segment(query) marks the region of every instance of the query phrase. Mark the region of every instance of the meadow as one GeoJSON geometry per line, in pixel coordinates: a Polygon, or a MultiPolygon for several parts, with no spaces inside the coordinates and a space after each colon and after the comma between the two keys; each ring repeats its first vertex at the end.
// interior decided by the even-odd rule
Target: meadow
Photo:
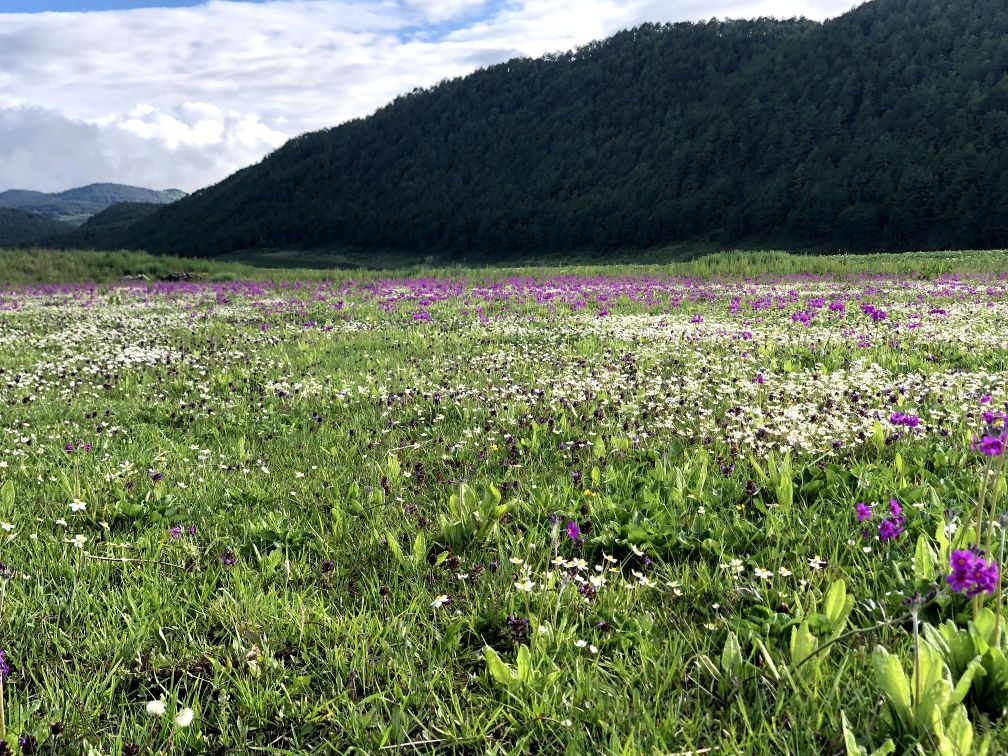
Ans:
{"type": "Polygon", "coordinates": [[[1005,415],[1008,398],[1008,259],[1003,252],[807,258],[778,254],[723,254],[669,266],[303,271],[127,255],[11,252],[0,303],[0,753],[608,753],[970,754],[1008,751],[1008,639],[1001,620],[1005,415]]]}

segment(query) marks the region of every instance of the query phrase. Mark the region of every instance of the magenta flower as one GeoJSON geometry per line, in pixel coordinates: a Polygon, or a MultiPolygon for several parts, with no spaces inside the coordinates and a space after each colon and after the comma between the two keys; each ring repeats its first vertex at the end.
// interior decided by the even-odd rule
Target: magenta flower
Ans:
{"type": "Polygon", "coordinates": [[[871,506],[860,502],[856,504],[856,514],[858,522],[862,523],[871,518],[872,511],[871,506]]]}
{"type": "Polygon", "coordinates": [[[568,537],[572,540],[579,540],[581,537],[581,532],[577,524],[573,521],[569,521],[567,525],[566,530],[568,537]]]}
{"type": "Polygon", "coordinates": [[[957,550],[952,553],[950,560],[950,573],[946,578],[947,583],[955,592],[972,597],[984,592],[992,596],[999,582],[999,573],[997,564],[992,559],[989,563],[983,559],[982,552],[978,553],[973,550],[957,550]]]}
{"type": "Polygon", "coordinates": [[[1005,440],[1005,433],[997,435],[986,435],[978,441],[977,437],[974,434],[972,448],[975,451],[979,451],[988,457],[999,457],[1004,452],[1005,440]]]}

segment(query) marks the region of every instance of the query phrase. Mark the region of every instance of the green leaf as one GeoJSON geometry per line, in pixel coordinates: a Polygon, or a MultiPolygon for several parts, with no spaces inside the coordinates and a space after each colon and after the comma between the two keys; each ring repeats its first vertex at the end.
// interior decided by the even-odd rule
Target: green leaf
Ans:
{"type": "Polygon", "coordinates": [[[530,651],[527,645],[523,645],[519,647],[517,655],[517,676],[520,681],[525,682],[531,681],[532,673],[532,667],[530,651]]]}
{"type": "Polygon", "coordinates": [[[405,557],[402,548],[399,543],[397,538],[393,535],[391,531],[387,531],[385,537],[389,550],[395,559],[399,564],[403,564],[405,561],[405,557]]]}
{"type": "Polygon", "coordinates": [[[875,646],[872,662],[876,681],[882,691],[894,720],[894,724],[899,724],[905,729],[911,729],[914,719],[911,707],[911,691],[909,682],[898,657],[891,655],[882,646],[875,646]]]}
{"type": "Polygon", "coordinates": [[[921,534],[918,538],[913,562],[914,574],[915,580],[920,583],[929,583],[934,581],[936,577],[936,573],[935,556],[925,535],[921,534]]]}
{"type": "Polygon", "coordinates": [[[854,606],[854,596],[848,596],[844,580],[840,579],[832,583],[825,597],[823,612],[828,619],[831,630],[831,637],[836,637],[844,630],[847,620],[854,606]]]}
{"type": "Polygon", "coordinates": [[[514,688],[518,682],[517,676],[514,670],[504,662],[501,659],[494,649],[489,646],[485,646],[483,650],[484,658],[487,664],[487,668],[494,680],[500,684],[508,688],[514,688]]]}
{"type": "Polygon", "coordinates": [[[729,632],[725,642],[721,657],[721,670],[727,675],[739,676],[741,671],[743,661],[740,644],[734,632],[729,632]]]}
{"type": "Polygon", "coordinates": [[[12,480],[7,479],[0,488],[0,504],[5,512],[12,513],[13,508],[15,501],[15,490],[12,480]]]}
{"type": "MultiPolygon", "coordinates": [[[[816,636],[812,634],[807,621],[803,621],[799,626],[792,627],[790,642],[790,648],[791,668],[795,669],[798,664],[815,652],[818,647],[818,642],[816,636]]],[[[813,660],[810,664],[815,664],[813,660]]]]}
{"type": "Polygon", "coordinates": [[[421,566],[426,562],[427,552],[427,544],[426,537],[423,531],[419,531],[414,541],[412,553],[413,561],[414,565],[421,566]]]}

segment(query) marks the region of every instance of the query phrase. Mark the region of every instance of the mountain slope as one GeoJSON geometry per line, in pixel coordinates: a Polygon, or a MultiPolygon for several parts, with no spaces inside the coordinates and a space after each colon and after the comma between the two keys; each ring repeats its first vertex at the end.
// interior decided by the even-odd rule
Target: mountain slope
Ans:
{"type": "Polygon", "coordinates": [[[114,204],[128,202],[166,204],[184,197],[185,193],[175,189],[161,191],[116,184],[94,184],[76,188],[57,193],[47,193],[23,190],[8,190],[0,193],[0,206],[28,211],[50,218],[74,224],[79,224],[114,204]]]}
{"type": "Polygon", "coordinates": [[[25,211],[0,207],[0,248],[16,246],[37,241],[44,238],[56,238],[69,231],[70,227],[65,224],[25,211]]]}
{"type": "Polygon", "coordinates": [[[646,25],[567,54],[516,60],[400,98],[368,118],[293,139],[267,159],[144,219],[129,229],[128,243],[155,251],[197,255],[260,247],[321,247],[345,245],[507,253],[553,249],[633,247],[703,238],[727,244],[761,240],[777,245],[914,248],[941,246],[972,247],[1004,245],[1008,227],[1008,6],[1000,0],[875,0],[827,23],[761,20],[700,24],[646,25]]]}

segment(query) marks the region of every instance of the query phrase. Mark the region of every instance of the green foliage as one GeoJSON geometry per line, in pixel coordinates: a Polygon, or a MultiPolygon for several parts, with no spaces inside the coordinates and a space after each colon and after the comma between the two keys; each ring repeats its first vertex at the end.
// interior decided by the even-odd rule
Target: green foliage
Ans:
{"type": "Polygon", "coordinates": [[[966,629],[960,629],[951,619],[935,627],[927,625],[922,629],[926,642],[940,654],[953,675],[963,675],[978,658],[980,667],[973,676],[970,691],[971,700],[979,708],[994,717],[1002,717],[1008,709],[1008,659],[1004,651],[1004,631],[999,629],[995,614],[989,607],[983,607],[974,619],[969,621],[966,629]]]}
{"type": "Polygon", "coordinates": [[[508,512],[509,505],[501,502],[501,493],[492,483],[487,485],[481,498],[468,484],[462,484],[459,494],[452,494],[448,504],[447,511],[439,515],[439,528],[434,541],[442,546],[458,551],[469,548],[484,546],[496,533],[502,517],[508,512]]]}
{"type": "Polygon", "coordinates": [[[919,666],[908,679],[900,658],[878,645],[873,652],[873,666],[875,679],[883,695],[885,721],[892,738],[903,747],[909,748],[918,744],[927,747],[933,743],[942,756],[968,756],[975,753],[985,754],[988,748],[987,739],[975,746],[973,726],[962,703],[976,674],[980,674],[980,661],[976,658],[970,661],[961,675],[954,678],[938,652],[925,644],[920,647],[919,666]]]}
{"type": "Polygon", "coordinates": [[[9,246],[14,246],[37,241],[43,238],[65,234],[71,231],[69,227],[61,223],[30,212],[0,207],[0,247],[9,246]]]}

